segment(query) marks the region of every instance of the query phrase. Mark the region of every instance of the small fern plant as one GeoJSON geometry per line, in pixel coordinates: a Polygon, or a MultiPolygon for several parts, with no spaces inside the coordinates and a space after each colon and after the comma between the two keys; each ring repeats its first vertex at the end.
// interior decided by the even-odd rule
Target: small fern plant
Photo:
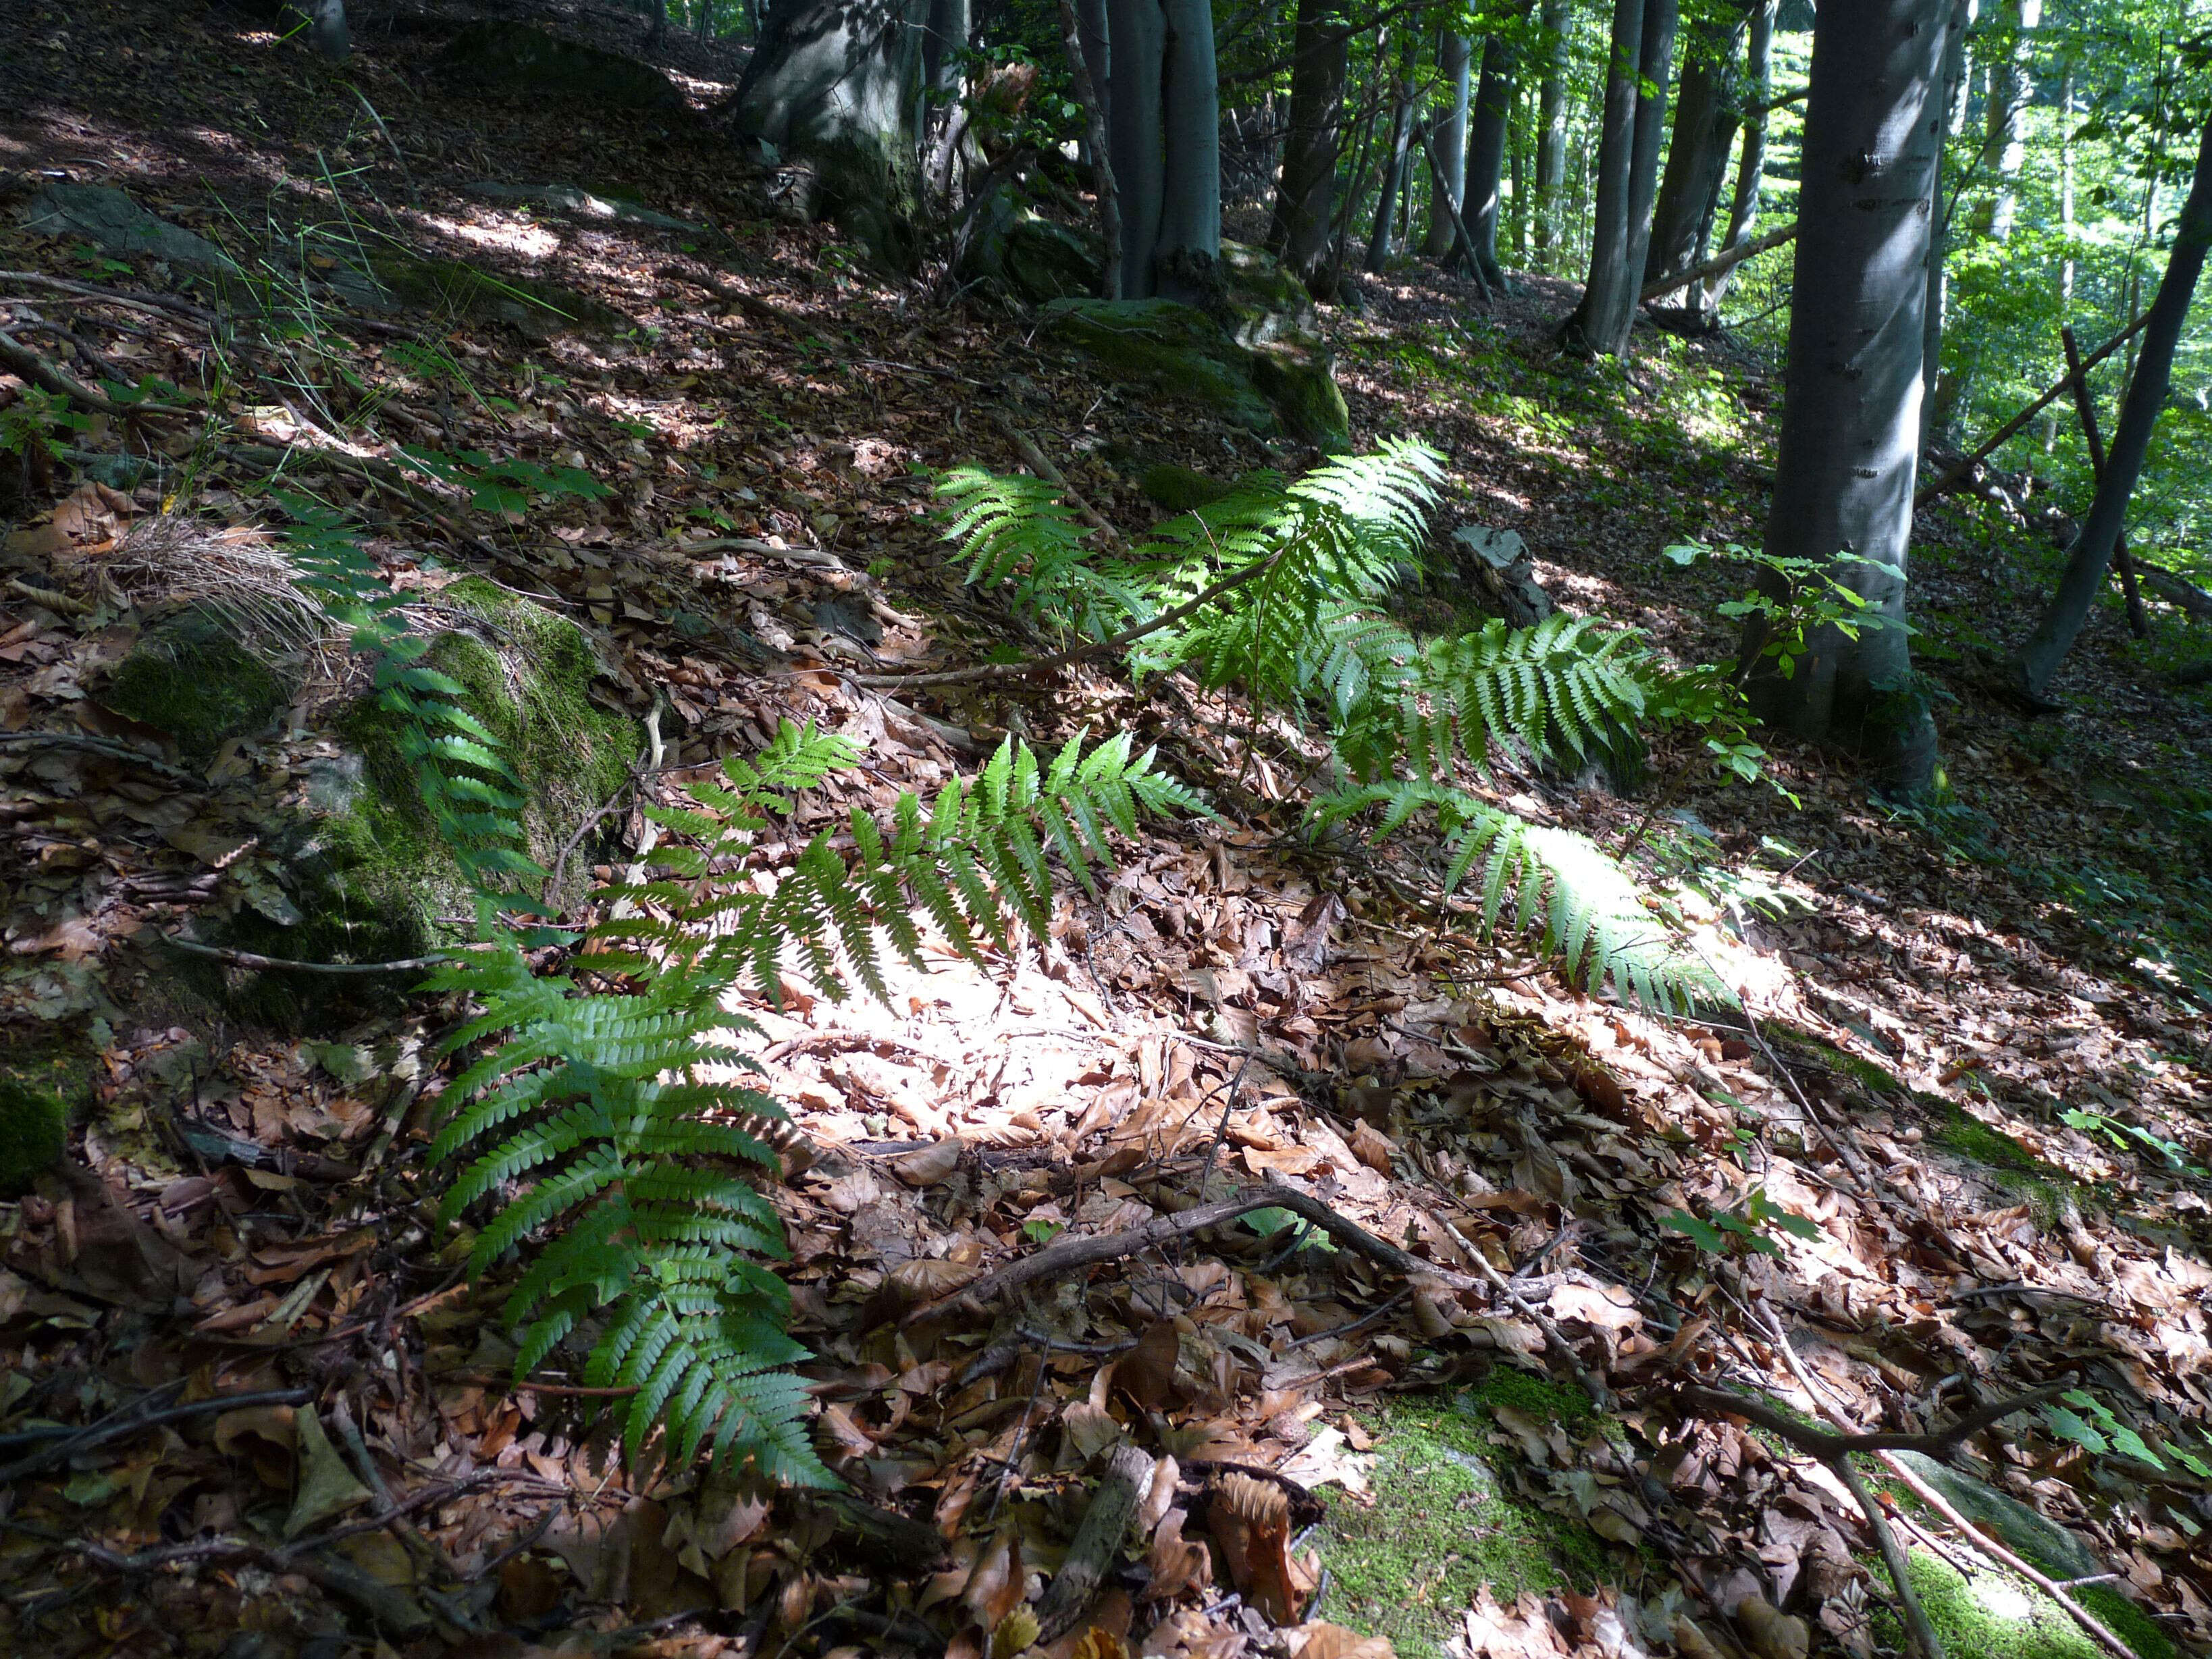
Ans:
{"type": "Polygon", "coordinates": [[[680,1466],[706,1449],[768,1481],[835,1485],[807,1440],[805,1384],[788,1368],[807,1354],[787,1334],[788,1292],[768,1266],[786,1254],[780,1221],[748,1176],[773,1164],[781,1106],[744,1079],[758,1069],[737,1045],[759,1028],[728,1004],[748,986],[775,999],[793,969],[832,1000],[846,995],[848,978],[885,997],[884,955],[921,965],[920,908],[955,950],[972,957],[1019,925],[1042,935],[1053,901],[1053,854],[1085,885],[1144,813],[1203,809],[1196,796],[1118,737],[1087,749],[1079,738],[1048,762],[1010,738],[972,781],[954,781],[931,803],[902,793],[884,826],[855,808],[841,830],[819,831],[772,884],[747,873],[748,862],[798,797],[860,759],[848,739],[787,723],[763,755],[725,762],[720,781],[691,787],[691,805],[647,811],[684,838],[658,852],[653,880],[605,890],[611,916],[592,931],[583,963],[635,980],[635,993],[587,992],[569,977],[533,975],[511,933],[436,970],[432,986],[472,997],[483,1011],[449,1037],[449,1048],[489,1045],[457,1078],[431,1156],[464,1166],[443,1200],[448,1223],[483,1200],[501,1205],[471,1245],[471,1272],[483,1275],[511,1255],[531,1258],[505,1304],[520,1380],[570,1336],[590,1329],[589,1386],[635,1389],[623,1420],[625,1450],[637,1459],[658,1426],[663,1455],[680,1466]]]}
{"type": "Polygon", "coordinates": [[[1164,623],[1133,642],[1129,665],[1139,675],[1188,667],[1209,686],[1239,684],[1255,701],[1324,726],[1338,762],[1340,784],[1310,805],[1309,826],[1319,831],[1358,818],[1387,838],[1419,817],[1443,835],[1446,891],[1474,883],[1486,931],[1505,921],[1537,936],[1576,981],[1662,1007],[1728,995],[1701,963],[1684,955],[1645,907],[1633,873],[1585,836],[1529,822],[1456,782],[1463,767],[1485,776],[1499,750],[1572,765],[1633,750],[1644,724],[1691,707],[1636,633],[1557,615],[1521,629],[1499,621],[1422,644],[1393,619],[1387,606],[1401,576],[1419,567],[1444,468],[1442,456],[1419,441],[1392,441],[1369,455],[1337,458],[1295,482],[1254,473],[1218,501],[1160,524],[1125,555],[1094,555],[1078,521],[1046,484],[964,469],[939,485],[970,582],[999,587],[1031,619],[1103,639],[1151,621],[1164,623]],[[1179,607],[1211,592],[1215,601],[1167,623],[1179,607]]]}

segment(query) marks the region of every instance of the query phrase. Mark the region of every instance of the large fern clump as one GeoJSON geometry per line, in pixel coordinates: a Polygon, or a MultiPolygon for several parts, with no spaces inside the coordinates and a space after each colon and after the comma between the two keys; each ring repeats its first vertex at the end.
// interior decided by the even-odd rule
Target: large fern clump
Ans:
{"type": "Polygon", "coordinates": [[[1683,952],[1644,903],[1633,873],[1585,836],[1530,822],[1453,782],[1462,763],[1485,775],[1501,750],[1533,760],[1577,763],[1633,750],[1653,709],[1684,706],[1663,694],[1673,680],[1633,631],[1556,615],[1527,629],[1497,622],[1422,644],[1390,617],[1387,601],[1404,574],[1419,568],[1443,472],[1443,457],[1419,441],[1392,441],[1369,455],[1336,458],[1294,483],[1256,472],[1216,502],[1160,524],[1126,554],[1099,555],[1051,485],[965,469],[941,484],[971,583],[1000,587],[1028,617],[1105,639],[1150,622],[1160,624],[1133,642],[1129,665],[1140,675],[1187,667],[1209,686],[1238,685],[1256,702],[1326,726],[1343,782],[1313,803],[1309,822],[1321,830],[1361,817],[1385,838],[1421,817],[1443,835],[1447,891],[1476,880],[1484,928],[1505,921],[1537,936],[1577,981],[1660,1006],[1728,997],[1707,968],[1683,952]]]}
{"type": "Polygon", "coordinates": [[[505,1304],[520,1380],[571,1335],[589,1333],[588,1384],[635,1389],[623,1427],[633,1458],[659,1427],[662,1454],[681,1464],[707,1448],[768,1480],[831,1484],[804,1430],[805,1386],[788,1367],[807,1355],[787,1334],[788,1292],[765,1265],[786,1253],[779,1219],[747,1176],[775,1159],[765,1134],[786,1115],[774,1099],[741,1081],[751,1063],[735,1043],[759,1030],[729,1005],[745,984],[778,997],[787,972],[802,972],[822,994],[842,997],[848,978],[886,997],[885,955],[921,964],[920,909],[963,955],[1023,926],[1042,936],[1050,923],[1054,855],[1083,884],[1146,812],[1202,809],[1197,797],[1119,736],[1087,749],[1079,738],[1048,762],[1010,738],[974,780],[950,783],[931,803],[902,793],[884,825],[856,808],[836,832],[822,830],[772,881],[748,865],[800,795],[861,758],[849,739],[786,722],[764,753],[724,763],[720,780],[690,787],[691,805],[650,813],[681,837],[654,854],[653,879],[605,890],[612,912],[593,932],[583,963],[642,981],[635,994],[584,992],[571,977],[534,975],[512,939],[438,969],[433,985],[475,997],[483,1011],[449,1038],[452,1048],[490,1045],[459,1075],[432,1156],[465,1163],[443,1203],[449,1221],[485,1199],[500,1206],[472,1243],[471,1268],[481,1274],[513,1254],[530,1258],[505,1304]]]}

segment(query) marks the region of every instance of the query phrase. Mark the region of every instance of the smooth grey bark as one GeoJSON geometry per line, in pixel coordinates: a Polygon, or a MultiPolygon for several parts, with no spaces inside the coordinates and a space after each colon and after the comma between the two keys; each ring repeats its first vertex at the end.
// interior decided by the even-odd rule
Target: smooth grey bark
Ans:
{"type": "Polygon", "coordinates": [[[2208,125],[2201,140],[2191,189],[2177,222],[2173,246],[2142,336],[2140,350],[2089,514],[2075,541],[2056,594],[2014,665],[2021,687],[2031,700],[2041,702],[2057,668],[2080,634],[2106,578],[2160,413],[2170,390],[2172,361],[2212,240],[2212,125],[2208,125]]]}
{"type": "Polygon", "coordinates": [[[1413,72],[1418,39],[1408,27],[1403,31],[1394,91],[1391,136],[1371,232],[1363,266],[1370,275],[1382,273],[1392,251],[1392,221],[1400,192],[1407,179],[1413,127],[1415,119],[1413,72]]]}
{"type": "Polygon", "coordinates": [[[760,40],[733,98],[733,126],[741,136],[767,142],[786,158],[804,158],[816,167],[819,213],[847,225],[878,258],[897,267],[910,265],[916,250],[911,223],[918,205],[918,125],[922,88],[922,47],[929,0],[786,0],[768,8],[760,40]]]}
{"type": "Polygon", "coordinates": [[[1471,86],[1472,41],[1465,35],[1447,33],[1439,45],[1442,97],[1434,107],[1430,132],[1431,146],[1442,165],[1429,168],[1430,203],[1423,254],[1442,260],[1453,252],[1457,240],[1451,216],[1440,204],[1446,198],[1455,207],[1464,204],[1467,177],[1468,117],[1471,86]]]}
{"type": "Polygon", "coordinates": [[[1540,16],[1542,38],[1534,179],[1535,210],[1534,231],[1537,264],[1548,271],[1564,240],[1567,150],[1566,76],[1569,60],[1570,0],[1542,0],[1540,16]]]}
{"type": "Polygon", "coordinates": [[[1503,291],[1505,285],[1497,255],[1497,237],[1501,202],[1500,187],[1510,126],[1517,55],[1503,34],[1492,34],[1485,44],[1479,90],[1469,129],[1463,216],[1474,243],[1472,252],[1478,273],[1491,289],[1503,291]]]}
{"type": "Polygon", "coordinates": [[[1972,223],[1976,236],[2004,242],[2009,237],[2016,214],[2019,184],[2026,157],[2026,112],[2031,90],[2028,58],[2031,37],[2039,27],[2043,0],[2003,0],[1991,36],[1995,54],[1989,66],[1989,88],[1984,113],[1984,135],[1981,169],[1989,191],[1978,203],[1972,223]]]}
{"type": "Polygon", "coordinates": [[[1630,325],[1636,294],[1633,271],[1629,265],[1629,214],[1645,0],[1613,0],[1591,222],[1591,252],[1583,295],[1560,329],[1561,342],[1568,349],[1598,354],[1610,351],[1630,325]]]}
{"type": "Polygon", "coordinates": [[[349,31],[343,0],[313,0],[308,15],[310,39],[319,52],[331,62],[343,62],[349,55],[349,31]]]}
{"type": "Polygon", "coordinates": [[[1628,301],[1610,351],[1617,356],[1626,355],[1646,264],[1657,189],[1674,38],[1679,15],[1679,0],[1647,0],[1639,54],[1639,76],[1641,85],[1633,131],[1626,264],[1629,274],[1628,301]]]}
{"type": "Polygon", "coordinates": [[[970,29],[970,0],[930,0],[923,51],[923,80],[926,89],[935,103],[949,103],[958,95],[960,79],[958,55],[967,45],[970,29]]]}
{"type": "Polygon", "coordinates": [[[1267,245],[1300,279],[1313,286],[1328,258],[1336,174],[1342,136],[1342,110],[1349,64],[1349,32],[1337,13],[1336,0],[1298,0],[1293,30],[1291,78],[1285,144],[1267,245]]]}
{"type": "Polygon", "coordinates": [[[1220,252],[1221,180],[1219,150],[1220,122],[1212,0],[1164,0],[1165,36],[1162,129],[1164,179],[1159,234],[1155,253],[1155,291],[1186,301],[1201,301],[1218,285],[1212,271],[1220,252]]]}
{"type": "Polygon", "coordinates": [[[1942,394],[1941,350],[1948,305],[1948,261],[1951,226],[1958,204],[1949,187],[1948,137],[1957,131],[1963,117],[1967,34],[1975,0],[1950,0],[1939,96],[1941,131],[1937,148],[1936,178],[1932,195],[1930,244],[1928,270],[1928,292],[1923,325],[1923,396],[1919,446],[1923,454],[1930,444],[1948,440],[1948,411],[1942,394]]]}
{"type": "MultiPolygon", "coordinates": [[[[1733,252],[1752,240],[1762,190],[1771,88],[1771,46],[1779,0],[1759,0],[1750,14],[1747,53],[1746,92],[1747,106],[1738,166],[1727,228],[1719,252],[1733,252]]],[[[1715,315],[1738,267],[1732,265],[1706,283],[1705,306],[1715,315]]]]}
{"type": "MultiPolygon", "coordinates": [[[[1705,258],[1731,147],[1742,114],[1736,58],[1747,18],[1739,13],[1707,13],[1698,21],[1686,52],[1666,162],[1654,211],[1653,226],[1644,274],[1644,286],[1671,273],[1686,270],[1705,258]]],[[[1701,295],[1692,295],[1691,302],[1702,312],[1701,295]]]]}
{"type": "Polygon", "coordinates": [[[1111,90],[1111,52],[1106,0],[1074,0],[1082,55],[1102,120],[1110,119],[1111,90]]]}
{"type": "MultiPolygon", "coordinates": [[[[1783,423],[1765,550],[1771,556],[1813,561],[1866,601],[1869,621],[1903,622],[1915,475],[1929,216],[1939,133],[1939,82],[1948,6],[1941,0],[1832,0],[1817,14],[1805,131],[1783,423]]],[[[1790,678],[1756,675],[1748,688],[1761,715],[1801,737],[1854,749],[1874,765],[1885,787],[1910,795],[1929,785],[1936,763],[1935,729],[1925,699],[1912,688],[1908,638],[1901,627],[1875,625],[1848,639],[1831,626],[1817,631],[1790,678]]],[[[1753,632],[1743,655],[1751,661],[1759,642],[1753,632]]]]}
{"type": "MultiPolygon", "coordinates": [[[[1102,246],[1109,251],[1118,248],[1121,240],[1118,193],[1111,166],[1104,87],[1095,76],[1094,61],[1076,0],[1060,0],[1064,47],[1068,56],[1072,83],[1085,118],[1085,149],[1092,171],[1101,229],[1102,246]]],[[[1119,261],[1110,257],[1103,260],[1101,276],[1102,298],[1118,299],[1119,261]]],[[[1097,60],[1104,59],[1104,43],[1102,28],[1097,60]]]]}
{"type": "Polygon", "coordinates": [[[1165,185],[1165,154],[1162,137],[1166,23],[1158,0],[1109,0],[1109,31],[1114,58],[1109,109],[1110,163],[1116,185],[1121,224],[1121,241],[1115,291],[1125,299],[1152,297],[1155,292],[1155,257],[1159,243],[1165,185]]]}

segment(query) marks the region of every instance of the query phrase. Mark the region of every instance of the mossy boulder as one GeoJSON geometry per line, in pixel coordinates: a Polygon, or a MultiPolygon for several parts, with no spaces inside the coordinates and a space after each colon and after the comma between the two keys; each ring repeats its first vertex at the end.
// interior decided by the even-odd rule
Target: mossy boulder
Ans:
{"type": "Polygon", "coordinates": [[[372,256],[365,270],[350,271],[337,284],[350,301],[367,309],[429,315],[440,319],[466,318],[505,322],[529,337],[542,340],[571,331],[612,331],[630,322],[623,313],[575,289],[547,280],[496,275],[460,260],[384,252],[372,256]]]}
{"type": "Polygon", "coordinates": [[[1310,293],[1292,272],[1264,250],[1224,239],[1215,270],[1224,326],[1241,344],[1255,348],[1285,340],[1318,340],[1319,314],[1310,293]]]}
{"type": "Polygon", "coordinates": [[[37,1176],[59,1161],[66,1147],[68,1114],[60,1096],[52,1091],[0,1073],[0,1198],[13,1198],[27,1190],[37,1176]]]}
{"type": "Polygon", "coordinates": [[[1200,471],[1170,463],[1159,463],[1146,467],[1137,478],[1139,489],[1151,502],[1173,514],[1188,513],[1221,499],[1234,487],[1200,471]]]}
{"type": "Polygon", "coordinates": [[[1226,322],[1194,307],[1164,299],[1113,301],[1068,298],[1044,306],[1047,331],[1112,369],[1152,383],[1164,392],[1194,398],[1262,437],[1284,432],[1328,449],[1348,443],[1349,416],[1318,337],[1285,333],[1257,345],[1243,344],[1230,331],[1235,314],[1224,312],[1226,322]]]}
{"type": "Polygon", "coordinates": [[[682,91],[658,70],[635,59],[557,37],[528,25],[511,21],[488,21],[472,24],[457,34],[441,55],[441,63],[454,82],[467,90],[639,111],[675,112],[689,108],[682,91]]]}
{"type": "MultiPolygon", "coordinates": [[[[1971,1580],[1948,1562],[1916,1548],[1907,1559],[1914,1589],[1946,1652],[1960,1659],[2108,1659],[2105,1649],[2092,1638],[2051,1599],[2012,1573],[1992,1569],[1976,1572],[1971,1580]]],[[[2105,1584],[2076,1588],[2069,1593],[2124,1639],[2140,1659],[2173,1659],[2175,1646],[2141,1609],[2105,1584]]],[[[1910,1646],[1896,1618],[1885,1606],[1875,1620],[1875,1639],[1888,1648],[1902,1651],[1910,1646]]]]}
{"type": "Polygon", "coordinates": [[[213,607],[196,605],[162,618],[148,627],[97,696],[104,707],[171,736],[189,762],[204,765],[228,739],[264,732],[289,704],[289,692],[273,672],[241,643],[232,623],[213,607]]]}
{"type": "Polygon", "coordinates": [[[1095,242],[1039,216],[1017,203],[1011,191],[1002,186],[978,210],[978,220],[962,257],[958,273],[963,281],[994,289],[1018,301],[1035,305],[1096,294],[1101,282],[1102,263],[1095,242]]]}
{"type": "MultiPolygon", "coordinates": [[[[370,963],[419,957],[457,939],[457,929],[438,919],[473,914],[473,889],[401,747],[397,718],[367,695],[348,707],[333,724],[337,751],[319,757],[269,830],[278,893],[242,908],[203,936],[258,954],[313,963],[370,963]]],[[[572,621],[475,577],[444,587],[437,600],[459,618],[434,641],[422,663],[466,687],[463,706],[495,737],[526,798],[520,815],[524,851],[549,869],[590,814],[619,788],[641,744],[637,722],[593,702],[589,690],[599,669],[590,641],[572,621]]],[[[367,982],[276,970],[227,981],[224,993],[262,1018],[309,1028],[349,1012],[367,982]]],[[[583,896],[591,858],[585,848],[569,859],[559,901],[570,904],[583,896]]]]}

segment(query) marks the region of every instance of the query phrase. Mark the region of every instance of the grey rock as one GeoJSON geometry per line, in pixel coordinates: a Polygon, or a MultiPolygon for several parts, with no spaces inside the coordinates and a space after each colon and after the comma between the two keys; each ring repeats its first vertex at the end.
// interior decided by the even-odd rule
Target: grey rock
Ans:
{"type": "Polygon", "coordinates": [[[603,197],[565,184],[514,184],[489,179],[475,181],[466,186],[471,193],[493,201],[542,205],[578,216],[690,234],[704,234],[704,227],[646,208],[639,204],[617,197],[603,197]]]}
{"type": "Polygon", "coordinates": [[[138,204],[126,191],[112,187],[56,182],[46,186],[33,201],[25,218],[25,228],[35,234],[57,238],[80,237],[89,240],[106,252],[120,256],[148,255],[185,268],[235,272],[235,264],[213,241],[164,221],[138,204]]]}
{"type": "Polygon", "coordinates": [[[1896,1455],[1971,1521],[1986,1526],[2017,1553],[2054,1578],[2063,1581],[2094,1577],[2111,1571],[2079,1537],[2027,1505],[1980,1480],[1921,1454],[1907,1450],[1896,1455]]]}

